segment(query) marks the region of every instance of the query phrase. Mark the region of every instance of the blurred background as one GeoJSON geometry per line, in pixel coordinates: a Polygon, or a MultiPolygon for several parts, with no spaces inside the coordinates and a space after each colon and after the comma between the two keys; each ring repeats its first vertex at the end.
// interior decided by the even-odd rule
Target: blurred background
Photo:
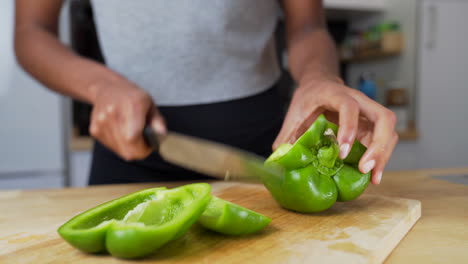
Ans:
{"type": "MultiPolygon", "coordinates": [[[[468,167],[468,140],[465,136],[468,129],[468,47],[468,0],[324,0],[329,29],[337,43],[340,56],[342,76],[349,86],[358,89],[395,112],[398,118],[397,128],[400,140],[386,170],[408,170],[430,168],[468,167]]],[[[14,0],[0,0],[0,189],[54,188],[68,186],[86,186],[93,142],[88,135],[90,106],[52,93],[24,73],[16,63],[13,51],[14,0]]],[[[84,56],[102,61],[93,20],[93,13],[88,1],[71,0],[62,9],[60,34],[62,41],[84,56]]],[[[283,74],[280,84],[282,95],[286,102],[295,86],[288,73],[287,56],[284,47],[284,22],[279,18],[276,36],[277,40],[278,56],[282,60],[283,74]]]]}

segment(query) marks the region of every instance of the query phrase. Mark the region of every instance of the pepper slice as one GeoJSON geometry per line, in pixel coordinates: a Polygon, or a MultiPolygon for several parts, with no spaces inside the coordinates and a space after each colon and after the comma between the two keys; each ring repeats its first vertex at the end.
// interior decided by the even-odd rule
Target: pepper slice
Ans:
{"type": "Polygon", "coordinates": [[[259,231],[266,227],[271,221],[271,219],[263,215],[256,212],[214,196],[213,196],[207,207],[199,219],[199,223],[206,228],[227,235],[248,235],[259,231]]]}
{"type": "Polygon", "coordinates": [[[143,190],[100,205],[72,218],[58,229],[58,233],[73,246],[85,252],[91,253],[108,252],[114,256],[122,258],[138,258],[150,254],[166,243],[183,235],[204,211],[211,198],[210,192],[211,188],[209,184],[203,183],[197,183],[170,189],[163,187],[143,190]]]}

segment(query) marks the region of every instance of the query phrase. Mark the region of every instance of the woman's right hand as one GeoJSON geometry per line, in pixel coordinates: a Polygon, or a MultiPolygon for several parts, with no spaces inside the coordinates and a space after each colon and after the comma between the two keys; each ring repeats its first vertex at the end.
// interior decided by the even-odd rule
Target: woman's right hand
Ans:
{"type": "Polygon", "coordinates": [[[165,133],[164,120],[150,97],[146,92],[105,66],[92,60],[79,56],[65,45],[59,41],[57,34],[59,27],[59,16],[64,0],[15,0],[15,50],[18,60],[25,70],[50,89],[65,95],[93,104],[90,131],[91,135],[126,160],[143,159],[151,153],[151,149],[146,145],[143,139],[143,130],[146,122],[151,122],[154,130],[159,133],[165,133]]]}
{"type": "Polygon", "coordinates": [[[153,151],[145,142],[143,136],[143,130],[147,122],[150,122],[154,130],[159,133],[164,134],[166,130],[164,119],[160,114],[150,95],[146,92],[129,81],[121,79],[117,81],[94,84],[91,88],[93,109],[91,116],[90,134],[125,160],[127,161],[144,159],[153,151]]]}

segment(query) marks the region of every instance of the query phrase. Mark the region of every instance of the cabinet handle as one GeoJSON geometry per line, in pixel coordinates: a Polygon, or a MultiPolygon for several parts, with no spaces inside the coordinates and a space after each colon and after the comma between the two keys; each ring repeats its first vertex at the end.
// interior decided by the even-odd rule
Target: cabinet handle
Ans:
{"type": "Polygon", "coordinates": [[[435,4],[432,4],[428,6],[428,21],[427,36],[427,40],[426,45],[427,49],[433,49],[435,48],[437,43],[438,21],[438,13],[437,8],[435,4]]]}

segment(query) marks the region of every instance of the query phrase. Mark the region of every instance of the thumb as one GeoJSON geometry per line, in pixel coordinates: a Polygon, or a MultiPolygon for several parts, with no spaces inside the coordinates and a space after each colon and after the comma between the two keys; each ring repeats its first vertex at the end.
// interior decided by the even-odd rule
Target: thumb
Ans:
{"type": "Polygon", "coordinates": [[[162,116],[157,108],[158,107],[154,107],[151,112],[150,121],[151,126],[155,131],[158,134],[165,134],[167,133],[167,129],[165,120],[163,116],[162,116]]]}

